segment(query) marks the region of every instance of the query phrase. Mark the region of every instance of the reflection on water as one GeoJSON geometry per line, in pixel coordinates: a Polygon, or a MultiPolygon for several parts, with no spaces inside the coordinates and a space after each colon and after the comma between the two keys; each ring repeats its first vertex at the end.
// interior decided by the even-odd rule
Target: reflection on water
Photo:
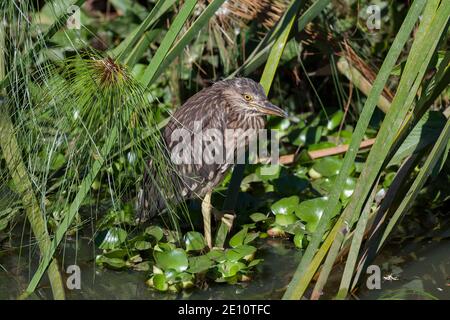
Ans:
{"type": "MultiPolygon", "coordinates": [[[[196,289],[176,295],[156,292],[145,285],[146,273],[134,271],[116,271],[98,268],[94,263],[95,249],[88,239],[67,240],[59,254],[61,263],[66,267],[75,263],[81,267],[81,290],[68,290],[67,299],[280,299],[300,259],[300,253],[290,242],[281,240],[261,240],[257,257],[265,260],[259,266],[253,280],[242,285],[231,285],[213,282],[206,290],[196,289]]],[[[374,262],[381,267],[383,279],[381,285],[381,290],[370,290],[362,288],[358,291],[357,299],[404,298],[422,299],[434,297],[441,299],[450,299],[450,273],[449,234],[439,237],[429,238],[400,245],[390,244],[374,262]]],[[[0,299],[15,299],[26,286],[32,275],[29,270],[36,270],[37,262],[35,258],[30,261],[29,257],[37,257],[36,253],[23,248],[19,259],[19,251],[6,248],[4,244],[0,251],[0,299]]],[[[51,291],[45,278],[42,285],[31,298],[36,299],[51,299],[51,291]]],[[[340,282],[331,281],[331,286],[327,286],[324,291],[324,298],[332,297],[340,282]]],[[[339,267],[334,275],[338,277],[339,267]]]]}

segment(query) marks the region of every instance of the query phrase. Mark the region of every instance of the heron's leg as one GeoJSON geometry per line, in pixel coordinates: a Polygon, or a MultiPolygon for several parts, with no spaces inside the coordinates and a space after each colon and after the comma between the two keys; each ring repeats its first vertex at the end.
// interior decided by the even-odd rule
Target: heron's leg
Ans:
{"type": "Polygon", "coordinates": [[[209,248],[212,248],[211,226],[211,214],[212,210],[211,201],[211,192],[208,192],[205,196],[202,202],[202,211],[204,227],[204,234],[206,242],[209,248]]]}

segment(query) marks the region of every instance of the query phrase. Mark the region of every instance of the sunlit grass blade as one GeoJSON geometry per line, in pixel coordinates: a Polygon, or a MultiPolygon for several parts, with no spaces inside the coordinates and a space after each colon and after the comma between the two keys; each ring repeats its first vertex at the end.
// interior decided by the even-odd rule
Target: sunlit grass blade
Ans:
{"type": "MultiPolygon", "coordinates": [[[[161,58],[161,63],[155,63],[150,69],[146,70],[146,75],[143,76],[143,84],[150,83],[155,79],[158,78],[161,73],[165,71],[168,66],[173,62],[175,58],[181,54],[185,48],[198,34],[225,1],[226,0],[212,0],[208,5],[194,22],[189,28],[180,38],[174,45],[163,59],[161,58]]],[[[174,28],[180,28],[183,26],[176,26],[175,24],[174,28]]],[[[156,53],[154,58],[156,58],[156,53]]],[[[177,33],[178,35],[179,29],[177,33]]]]}
{"type": "Polygon", "coordinates": [[[285,15],[281,18],[280,25],[282,31],[275,41],[274,45],[271,50],[262,75],[259,83],[263,86],[267,96],[269,92],[279,63],[293,26],[294,24],[301,5],[305,1],[294,1],[291,5],[287,10],[285,15]]]}
{"type": "Polygon", "coordinates": [[[365,104],[353,134],[349,148],[346,154],[340,171],[336,179],[323,215],[295,273],[282,299],[299,299],[301,298],[325,255],[329,248],[329,246],[339,229],[339,223],[343,223],[341,217],[336,223],[319,252],[317,252],[330,219],[333,209],[337,204],[339,200],[341,189],[349,175],[360,145],[379,98],[382,93],[388,79],[407,40],[426,3],[424,0],[416,0],[412,5],[382,65],[365,104]]]}
{"type": "Polygon", "coordinates": [[[160,67],[164,60],[169,50],[188,18],[190,14],[194,8],[197,2],[196,0],[190,0],[186,1],[170,27],[150,63],[145,70],[140,80],[144,87],[148,87],[153,81],[157,76],[157,71],[160,67]]]}
{"type": "MultiPolygon", "coordinates": [[[[356,228],[354,232],[351,244],[347,258],[344,271],[342,277],[340,286],[337,298],[341,299],[345,297],[348,291],[353,274],[354,269],[362,243],[364,239],[365,232],[369,221],[369,216],[371,212],[372,205],[376,195],[377,191],[378,180],[374,186],[372,190],[371,194],[369,198],[366,202],[365,206],[357,223],[356,228]]],[[[334,260],[329,264],[334,265],[334,260]]],[[[333,255],[330,255],[330,261],[332,257],[333,259],[333,255]]]]}

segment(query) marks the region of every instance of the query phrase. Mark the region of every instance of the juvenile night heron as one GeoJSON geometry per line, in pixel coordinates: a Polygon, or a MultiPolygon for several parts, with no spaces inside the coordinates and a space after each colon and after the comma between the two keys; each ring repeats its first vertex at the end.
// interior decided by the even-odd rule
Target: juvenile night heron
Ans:
{"type": "MultiPolygon", "coordinates": [[[[266,115],[286,116],[286,112],[269,102],[263,88],[259,83],[247,78],[237,78],[217,82],[192,96],[179,108],[175,112],[164,129],[163,136],[168,151],[172,160],[182,150],[185,156],[182,161],[175,161],[170,178],[176,186],[174,197],[178,201],[195,197],[203,199],[202,206],[205,239],[209,247],[212,248],[211,227],[211,194],[213,190],[223,179],[229,169],[233,166],[236,152],[240,148],[245,148],[249,143],[249,139],[239,139],[243,131],[257,131],[264,128],[266,123],[265,119],[266,115]],[[212,151],[200,153],[200,157],[191,156],[190,151],[196,152],[196,140],[199,134],[205,134],[209,139],[203,139],[203,146],[206,151],[212,143],[219,143],[219,148],[212,151]],[[223,150],[223,158],[219,155],[223,150]],[[222,137],[222,142],[218,141],[222,137]]],[[[164,208],[165,200],[161,193],[155,186],[152,171],[157,169],[150,163],[144,178],[143,189],[140,198],[141,218],[146,219],[153,216],[164,208]]]]}

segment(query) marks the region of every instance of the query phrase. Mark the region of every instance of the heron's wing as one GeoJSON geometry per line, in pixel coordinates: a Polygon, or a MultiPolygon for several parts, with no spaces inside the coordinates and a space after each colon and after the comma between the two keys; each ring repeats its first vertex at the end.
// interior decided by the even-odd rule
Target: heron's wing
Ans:
{"type": "Polygon", "coordinates": [[[220,183],[230,165],[226,163],[225,144],[224,146],[226,124],[225,113],[225,103],[221,98],[220,93],[215,92],[213,86],[193,96],[174,113],[164,131],[164,137],[172,158],[178,160],[174,167],[181,179],[183,186],[181,193],[183,197],[202,197],[220,183]]]}

